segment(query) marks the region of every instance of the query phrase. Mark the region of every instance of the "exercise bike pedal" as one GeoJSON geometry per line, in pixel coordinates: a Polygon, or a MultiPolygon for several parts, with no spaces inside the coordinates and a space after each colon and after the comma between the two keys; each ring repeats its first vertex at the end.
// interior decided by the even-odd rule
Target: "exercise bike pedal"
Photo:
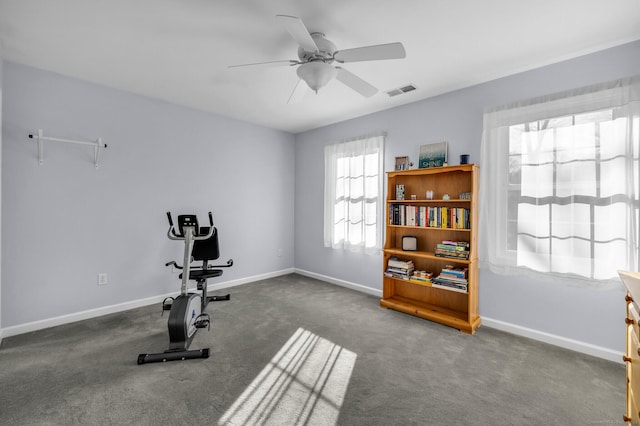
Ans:
{"type": "Polygon", "coordinates": [[[199,329],[207,327],[210,331],[210,317],[209,315],[205,313],[201,313],[196,319],[194,323],[194,326],[199,329]]]}
{"type": "Polygon", "coordinates": [[[170,311],[173,303],[174,299],[173,297],[168,297],[164,299],[162,303],[162,309],[161,316],[163,316],[164,311],[170,311]]]}

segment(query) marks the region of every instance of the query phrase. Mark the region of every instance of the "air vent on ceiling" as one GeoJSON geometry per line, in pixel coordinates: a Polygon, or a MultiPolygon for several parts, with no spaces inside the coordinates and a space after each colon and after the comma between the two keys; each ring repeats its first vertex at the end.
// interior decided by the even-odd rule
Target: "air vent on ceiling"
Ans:
{"type": "Polygon", "coordinates": [[[416,86],[412,84],[407,84],[407,85],[385,92],[391,97],[395,96],[415,90],[416,90],[416,86]]]}

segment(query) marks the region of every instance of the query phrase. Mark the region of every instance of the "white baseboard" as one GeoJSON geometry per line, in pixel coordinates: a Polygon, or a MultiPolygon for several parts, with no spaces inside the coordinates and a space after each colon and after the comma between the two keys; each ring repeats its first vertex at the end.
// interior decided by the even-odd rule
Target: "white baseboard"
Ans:
{"type": "Polygon", "coordinates": [[[114,313],[162,302],[163,299],[174,294],[161,295],[133,301],[83,311],[41,320],[31,322],[8,327],[2,329],[4,337],[8,337],[35,331],[74,322],[93,318],[114,313]]]}
{"type": "Polygon", "coordinates": [[[347,281],[338,279],[320,274],[296,268],[295,273],[305,276],[313,278],[330,283],[340,286],[358,291],[382,298],[382,290],[375,289],[359,284],[354,283],[347,281]]]}
{"type": "MultiPolygon", "coordinates": [[[[552,334],[489,318],[482,316],[482,325],[486,327],[493,328],[520,336],[547,343],[567,349],[615,362],[622,363],[622,357],[623,353],[606,348],[552,334]]],[[[382,291],[358,284],[299,269],[296,269],[295,272],[306,276],[376,296],[382,297],[382,291]]]]}
{"type": "MultiPolygon", "coordinates": [[[[171,294],[159,295],[122,303],[79,312],[46,319],[12,326],[0,329],[0,338],[13,336],[43,329],[97,317],[109,314],[120,312],[162,302],[166,297],[175,296],[176,292],[169,293],[171,294]]],[[[294,272],[293,268],[287,269],[215,284],[208,286],[208,290],[212,291],[236,286],[252,282],[289,274],[294,272]]]]}
{"type": "Polygon", "coordinates": [[[227,288],[238,286],[244,284],[250,283],[267,279],[285,275],[291,274],[295,272],[295,268],[290,268],[281,270],[258,275],[247,277],[225,282],[213,284],[208,284],[208,290],[211,291],[227,288]]]}
{"type": "Polygon", "coordinates": [[[488,327],[507,332],[571,350],[611,361],[618,363],[623,363],[622,359],[623,353],[606,348],[575,340],[513,324],[485,317],[482,317],[482,325],[488,327]]]}

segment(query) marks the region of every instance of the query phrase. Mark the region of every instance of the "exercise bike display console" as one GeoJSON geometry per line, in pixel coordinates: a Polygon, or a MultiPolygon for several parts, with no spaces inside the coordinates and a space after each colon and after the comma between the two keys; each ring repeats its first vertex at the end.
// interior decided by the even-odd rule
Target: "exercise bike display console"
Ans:
{"type": "Polygon", "coordinates": [[[216,268],[232,267],[233,263],[232,258],[224,265],[208,265],[208,262],[219,258],[218,232],[214,226],[212,213],[208,212],[209,220],[209,227],[199,227],[196,215],[178,215],[178,229],[176,230],[170,212],[166,212],[170,227],[167,233],[168,239],[184,241],[184,254],[182,267],[174,261],[165,264],[182,270],[180,295],[174,298],[168,298],[163,301],[163,311],[169,310],[168,328],[170,344],[168,349],[162,353],[140,354],[137,360],[138,364],[209,357],[209,348],[190,350],[189,347],[198,329],[203,328],[210,328],[211,317],[204,311],[209,301],[219,301],[230,300],[230,295],[218,296],[207,296],[207,279],[222,276],[222,270],[216,268]],[[188,292],[188,285],[190,280],[196,280],[198,292],[188,292]],[[202,261],[201,266],[191,267],[192,261],[202,261]]]}

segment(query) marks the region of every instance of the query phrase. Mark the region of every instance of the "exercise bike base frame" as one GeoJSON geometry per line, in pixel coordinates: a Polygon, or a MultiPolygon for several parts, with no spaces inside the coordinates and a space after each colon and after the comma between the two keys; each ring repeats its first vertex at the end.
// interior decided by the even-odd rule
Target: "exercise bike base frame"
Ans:
{"type": "Polygon", "coordinates": [[[163,362],[185,360],[203,358],[209,358],[210,352],[209,348],[202,348],[204,349],[194,350],[168,351],[162,353],[142,354],[138,354],[137,364],[139,365],[148,363],[163,362]]]}
{"type": "Polygon", "coordinates": [[[225,301],[229,301],[230,299],[230,294],[226,294],[228,295],[219,296],[221,295],[216,295],[206,296],[207,305],[209,303],[207,302],[225,301]]]}

